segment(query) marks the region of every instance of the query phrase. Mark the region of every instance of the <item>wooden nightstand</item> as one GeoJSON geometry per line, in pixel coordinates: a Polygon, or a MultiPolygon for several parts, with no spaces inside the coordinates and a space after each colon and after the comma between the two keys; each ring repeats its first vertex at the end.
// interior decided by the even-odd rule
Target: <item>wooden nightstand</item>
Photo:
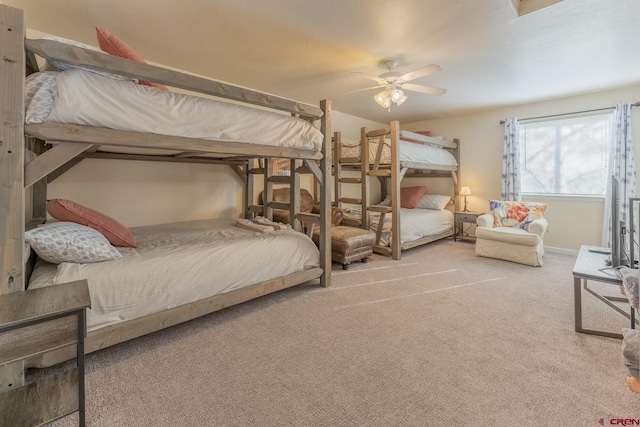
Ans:
{"type": "Polygon", "coordinates": [[[78,411],[79,425],[85,427],[84,352],[84,339],[86,335],[86,324],[85,311],[91,304],[87,280],[73,282],[24,291],[0,295],[0,367],[45,353],[49,350],[75,345],[77,350],[77,366],[43,379],[43,380],[0,393],[0,426],[28,426],[41,425],[78,411]]]}
{"type": "Polygon", "coordinates": [[[466,239],[475,241],[475,235],[468,235],[464,230],[464,223],[472,224],[476,224],[477,217],[484,214],[480,212],[464,211],[455,211],[454,216],[454,223],[455,227],[454,234],[454,241],[458,240],[462,240],[466,239]]]}

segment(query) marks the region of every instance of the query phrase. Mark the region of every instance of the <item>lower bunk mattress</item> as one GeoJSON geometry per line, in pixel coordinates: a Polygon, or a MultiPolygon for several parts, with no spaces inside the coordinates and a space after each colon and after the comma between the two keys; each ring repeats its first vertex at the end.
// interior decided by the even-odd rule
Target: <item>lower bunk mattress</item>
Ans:
{"type": "MultiPolygon", "coordinates": [[[[423,209],[414,209],[400,208],[400,244],[404,245],[427,237],[445,235],[453,235],[454,225],[454,216],[452,212],[446,209],[441,210],[423,209]]],[[[383,246],[390,246],[392,227],[392,214],[386,214],[382,231],[380,245],[383,246]]],[[[369,218],[369,230],[377,232],[379,222],[380,218],[380,214],[374,213],[370,213],[369,218]]],[[[351,214],[360,214],[360,210],[356,209],[348,209],[347,212],[351,214]]]]}
{"type": "Polygon", "coordinates": [[[215,219],[130,228],[137,241],[137,248],[117,248],[122,257],[112,261],[82,264],[72,263],[51,264],[41,260],[37,262],[28,286],[31,289],[87,278],[93,307],[87,311],[87,330],[92,331],[104,327],[183,305],[240,288],[319,266],[319,251],[310,238],[304,234],[291,230],[282,230],[271,232],[257,232],[238,227],[235,219],[215,219]]]}

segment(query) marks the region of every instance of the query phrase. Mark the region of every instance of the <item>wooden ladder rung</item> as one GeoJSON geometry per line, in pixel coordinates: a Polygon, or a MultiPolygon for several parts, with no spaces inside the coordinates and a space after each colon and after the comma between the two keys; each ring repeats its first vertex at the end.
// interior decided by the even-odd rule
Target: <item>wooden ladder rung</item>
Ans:
{"type": "Polygon", "coordinates": [[[250,174],[264,174],[265,172],[265,168],[252,168],[247,172],[250,174]]]}
{"type": "Polygon", "coordinates": [[[361,178],[347,177],[342,177],[344,178],[339,178],[340,183],[355,183],[359,184],[362,183],[362,179],[361,178]]]}
{"type": "Polygon", "coordinates": [[[268,206],[274,209],[289,210],[290,206],[290,204],[289,203],[285,203],[272,201],[268,203],[268,206]]]}
{"type": "Polygon", "coordinates": [[[385,177],[390,177],[391,175],[391,170],[382,170],[378,169],[380,170],[372,170],[368,172],[368,175],[372,176],[385,177]]]}
{"type": "Polygon", "coordinates": [[[362,199],[354,198],[340,198],[339,201],[343,203],[352,204],[360,204],[362,203],[362,199]]]}
{"type": "Polygon", "coordinates": [[[279,183],[290,183],[291,181],[291,177],[289,176],[278,175],[274,175],[268,178],[270,182],[279,183]]]}
{"type": "Polygon", "coordinates": [[[249,207],[248,205],[248,210],[252,212],[261,213],[262,213],[263,209],[263,205],[250,205],[249,207]]]}
{"type": "Polygon", "coordinates": [[[391,206],[377,205],[372,205],[368,206],[368,211],[383,213],[390,213],[392,212],[392,208],[391,206]]]}
{"type": "Polygon", "coordinates": [[[345,163],[349,164],[358,163],[360,162],[360,158],[358,157],[344,157],[339,159],[340,164],[345,164],[345,163]]]}
{"type": "Polygon", "coordinates": [[[369,138],[377,137],[390,134],[390,130],[388,129],[377,129],[379,130],[374,130],[367,132],[366,136],[369,138]]]}

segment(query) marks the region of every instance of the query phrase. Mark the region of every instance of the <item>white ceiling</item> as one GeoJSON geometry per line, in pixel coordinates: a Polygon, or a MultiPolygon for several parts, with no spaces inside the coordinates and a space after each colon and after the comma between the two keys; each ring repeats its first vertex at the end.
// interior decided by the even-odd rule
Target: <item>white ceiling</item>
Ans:
{"type": "Polygon", "coordinates": [[[94,26],[103,26],[122,39],[147,59],[221,80],[314,104],[324,98],[332,100],[334,110],[379,122],[398,119],[405,123],[631,85],[640,84],[640,0],[567,0],[517,18],[511,3],[517,0],[110,0],[0,0],[1,2],[26,10],[27,27],[96,45],[94,26]],[[398,72],[405,73],[431,63],[442,66],[442,71],[419,79],[415,83],[445,88],[449,91],[440,97],[410,92],[405,103],[388,111],[375,103],[372,96],[380,90],[349,92],[371,86],[375,83],[349,72],[356,71],[377,75],[386,71],[378,62],[385,58],[398,58],[398,72]]]}

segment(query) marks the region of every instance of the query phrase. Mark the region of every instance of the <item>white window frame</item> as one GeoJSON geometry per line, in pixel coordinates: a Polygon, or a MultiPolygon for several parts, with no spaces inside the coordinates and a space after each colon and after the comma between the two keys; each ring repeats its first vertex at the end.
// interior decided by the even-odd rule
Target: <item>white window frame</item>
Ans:
{"type": "MultiPolygon", "coordinates": [[[[604,199],[607,179],[606,174],[609,158],[613,115],[612,111],[600,112],[594,113],[574,115],[568,117],[550,117],[533,120],[521,121],[520,126],[520,145],[521,191],[524,196],[543,196],[565,198],[604,199]],[[554,165],[551,171],[555,179],[546,187],[553,185],[553,191],[534,191],[531,185],[527,185],[527,181],[530,177],[529,170],[538,167],[530,162],[535,161],[535,156],[527,157],[533,149],[535,155],[544,155],[536,145],[534,129],[546,128],[555,128],[557,139],[546,140],[546,145],[554,150],[555,155],[544,165],[550,163],[554,165]],[[592,180],[597,178],[592,174],[601,173],[602,179],[596,187],[586,185],[582,188],[596,188],[600,191],[568,191],[566,181],[568,177],[578,178],[588,173],[592,175],[592,180]],[[575,149],[575,144],[581,143],[575,140],[577,127],[586,126],[591,122],[592,132],[601,134],[600,139],[595,135],[590,138],[585,135],[578,141],[592,141],[590,153],[587,144],[584,152],[575,149]],[[562,158],[570,150],[576,151],[574,157],[562,158]],[[590,162],[597,163],[589,170],[581,166],[590,162]],[[571,167],[578,170],[573,173],[566,169],[571,167]],[[569,163],[569,167],[562,163],[569,163]]],[[[542,177],[542,170],[540,169],[531,173],[542,177]]],[[[574,184],[574,188],[579,188],[579,184],[574,184]]],[[[545,144],[544,140],[538,144],[545,144]]]]}

